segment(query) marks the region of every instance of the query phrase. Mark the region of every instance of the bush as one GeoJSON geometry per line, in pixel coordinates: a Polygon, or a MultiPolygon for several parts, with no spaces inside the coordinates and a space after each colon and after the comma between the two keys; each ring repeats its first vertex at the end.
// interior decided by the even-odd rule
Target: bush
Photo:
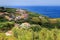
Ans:
{"type": "Polygon", "coordinates": [[[35,25],[31,25],[31,29],[35,32],[37,32],[41,30],[41,26],[39,25],[33,24],[35,25]]]}
{"type": "Polygon", "coordinates": [[[31,21],[33,22],[31,23],[37,24],[42,21],[37,17],[32,17],[31,21]]]}
{"type": "Polygon", "coordinates": [[[14,28],[14,22],[1,22],[0,25],[0,29],[1,31],[5,31],[12,28],[13,26],[14,28]]]}
{"type": "Polygon", "coordinates": [[[0,12],[5,12],[6,10],[4,7],[0,7],[0,12]]]}

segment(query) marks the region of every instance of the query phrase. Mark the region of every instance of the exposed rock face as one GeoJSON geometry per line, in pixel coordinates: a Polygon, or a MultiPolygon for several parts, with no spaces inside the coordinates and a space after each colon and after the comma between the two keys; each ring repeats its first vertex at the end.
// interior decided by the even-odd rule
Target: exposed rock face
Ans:
{"type": "Polygon", "coordinates": [[[11,36],[13,34],[12,31],[9,31],[5,33],[7,37],[8,36],[11,36]]]}
{"type": "Polygon", "coordinates": [[[20,28],[27,28],[25,29],[30,28],[30,24],[26,22],[24,24],[23,22],[20,26],[22,27],[20,28]]]}
{"type": "Polygon", "coordinates": [[[9,14],[6,12],[0,12],[0,16],[3,15],[9,14]]]}
{"type": "Polygon", "coordinates": [[[19,14],[19,16],[16,16],[15,20],[22,19],[27,19],[28,17],[27,11],[21,9],[17,9],[16,12],[16,14],[19,14]]]}
{"type": "Polygon", "coordinates": [[[45,18],[43,16],[39,16],[39,18],[45,18]]]}
{"type": "Polygon", "coordinates": [[[20,9],[18,9],[17,8],[16,13],[21,14],[27,13],[25,12],[27,11],[20,9]]]}
{"type": "Polygon", "coordinates": [[[0,16],[3,16],[5,14],[1,12],[0,11],[0,16]]]}
{"type": "MultiPolygon", "coordinates": [[[[16,9],[16,11],[14,15],[14,13],[2,12],[0,12],[0,16],[2,16],[8,20],[11,21],[12,20],[16,21],[22,19],[27,19],[28,18],[28,14],[27,11],[20,9],[16,9]],[[16,16],[15,14],[16,14],[18,15],[16,16]]],[[[2,10],[2,9],[1,8],[1,10],[2,10]]]]}
{"type": "Polygon", "coordinates": [[[9,17],[10,16],[5,16],[6,19],[10,21],[14,19],[9,17]]]}
{"type": "Polygon", "coordinates": [[[15,21],[22,19],[21,18],[21,16],[17,16],[15,19],[15,21]]]}
{"type": "Polygon", "coordinates": [[[15,23],[14,26],[15,27],[20,27],[20,24],[15,23]]]}

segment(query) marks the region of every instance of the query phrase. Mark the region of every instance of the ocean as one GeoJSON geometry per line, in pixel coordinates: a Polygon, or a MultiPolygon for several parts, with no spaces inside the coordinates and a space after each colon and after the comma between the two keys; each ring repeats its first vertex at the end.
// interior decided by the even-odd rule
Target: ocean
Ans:
{"type": "Polygon", "coordinates": [[[47,16],[51,18],[60,18],[60,6],[10,6],[10,8],[19,8],[27,10],[33,12],[41,14],[47,16]]]}

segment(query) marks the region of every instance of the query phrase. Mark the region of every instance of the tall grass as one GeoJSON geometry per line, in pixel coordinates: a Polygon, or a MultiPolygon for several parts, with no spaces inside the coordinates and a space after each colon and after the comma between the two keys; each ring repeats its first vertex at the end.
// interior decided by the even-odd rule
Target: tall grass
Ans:
{"type": "Polygon", "coordinates": [[[0,36],[0,40],[60,40],[60,29],[55,28],[50,30],[47,28],[41,28],[41,31],[40,29],[37,33],[37,31],[33,31],[32,29],[27,29],[19,28],[17,27],[16,29],[16,27],[12,29],[13,33],[13,35],[11,36],[6,36],[6,35],[1,33],[0,36]],[[4,37],[4,35],[5,35],[5,36],[4,37]]]}
{"type": "Polygon", "coordinates": [[[22,28],[18,29],[20,28],[14,28],[13,31],[14,35],[17,39],[18,40],[32,40],[33,36],[32,37],[33,34],[31,30],[29,29],[30,30],[26,30],[22,28]]]}

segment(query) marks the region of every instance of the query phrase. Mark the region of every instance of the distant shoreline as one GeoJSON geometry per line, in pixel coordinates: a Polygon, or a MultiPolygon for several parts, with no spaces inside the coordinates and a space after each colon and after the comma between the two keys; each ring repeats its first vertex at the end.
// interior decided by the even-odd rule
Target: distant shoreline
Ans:
{"type": "Polygon", "coordinates": [[[6,8],[18,8],[25,9],[29,11],[41,14],[47,16],[51,18],[60,18],[60,6],[6,6],[6,8]]]}

